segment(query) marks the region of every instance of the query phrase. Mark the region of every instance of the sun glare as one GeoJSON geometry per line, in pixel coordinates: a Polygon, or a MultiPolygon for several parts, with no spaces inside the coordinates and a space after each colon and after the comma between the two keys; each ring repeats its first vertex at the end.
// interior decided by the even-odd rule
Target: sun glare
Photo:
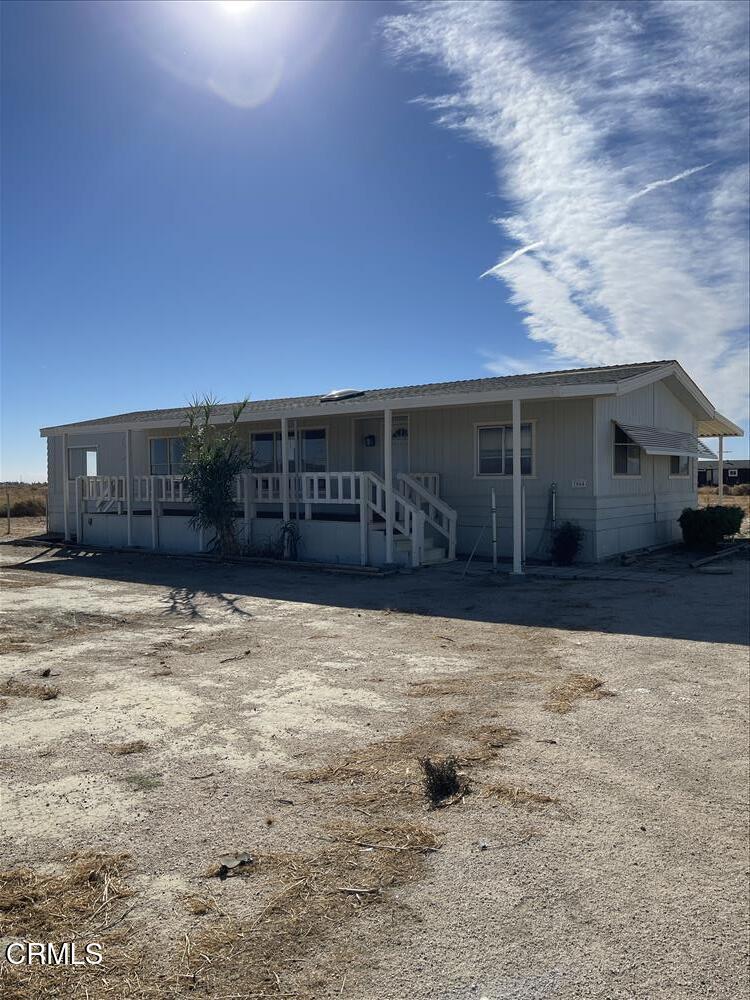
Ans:
{"type": "Polygon", "coordinates": [[[215,5],[225,14],[235,17],[240,17],[245,15],[258,5],[258,0],[215,0],[215,5]]]}

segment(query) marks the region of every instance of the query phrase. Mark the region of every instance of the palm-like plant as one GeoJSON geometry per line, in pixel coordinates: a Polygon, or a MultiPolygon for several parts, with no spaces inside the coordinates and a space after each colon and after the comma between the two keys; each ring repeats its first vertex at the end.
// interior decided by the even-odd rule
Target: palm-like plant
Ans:
{"type": "Polygon", "coordinates": [[[195,506],[195,512],[190,521],[192,528],[214,533],[208,544],[209,549],[224,555],[238,554],[239,547],[234,521],[235,506],[233,492],[234,478],[251,467],[251,457],[243,449],[239,438],[238,421],[247,404],[247,399],[233,407],[230,422],[221,424],[216,422],[217,400],[209,396],[193,399],[187,414],[183,466],[184,484],[195,506]]]}

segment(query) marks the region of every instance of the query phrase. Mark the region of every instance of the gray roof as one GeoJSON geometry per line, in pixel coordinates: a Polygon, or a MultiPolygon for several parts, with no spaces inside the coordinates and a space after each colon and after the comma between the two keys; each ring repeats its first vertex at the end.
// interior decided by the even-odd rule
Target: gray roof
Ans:
{"type": "MultiPolygon", "coordinates": [[[[538,388],[613,383],[617,383],[639,376],[650,370],[675,363],[665,360],[623,365],[574,369],[528,374],[500,376],[486,378],[364,390],[350,400],[359,404],[370,401],[376,404],[416,397],[442,396],[449,394],[511,390],[519,388],[538,388]]],[[[161,419],[169,422],[184,419],[188,407],[182,406],[173,408],[137,411],[77,422],[60,427],[94,427],[98,425],[129,424],[142,422],[153,423],[161,419]]],[[[331,401],[323,402],[322,397],[328,389],[318,395],[251,401],[245,411],[248,416],[261,415],[265,412],[289,411],[291,416],[295,410],[323,407],[330,413],[331,401]]],[[[216,415],[230,417],[234,404],[221,404],[216,407],[216,415]]],[[[332,404],[346,411],[348,399],[332,404]]]]}

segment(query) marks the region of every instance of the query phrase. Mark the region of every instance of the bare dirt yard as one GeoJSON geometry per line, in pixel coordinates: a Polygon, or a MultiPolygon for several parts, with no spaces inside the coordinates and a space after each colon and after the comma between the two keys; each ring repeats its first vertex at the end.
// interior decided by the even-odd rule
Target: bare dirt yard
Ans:
{"type": "Polygon", "coordinates": [[[6,998],[351,998],[355,1000],[736,999],[747,989],[748,561],[726,560],[726,575],[699,574],[666,555],[629,567],[615,580],[571,580],[493,577],[482,567],[462,579],[460,564],[383,578],[26,545],[12,541],[0,546],[3,586],[0,625],[0,713],[1,749],[0,994],[6,998]],[[74,967],[14,966],[2,957],[9,941],[101,943],[104,962],[74,967]],[[454,758],[460,785],[435,809],[422,792],[420,759],[454,758]]]}

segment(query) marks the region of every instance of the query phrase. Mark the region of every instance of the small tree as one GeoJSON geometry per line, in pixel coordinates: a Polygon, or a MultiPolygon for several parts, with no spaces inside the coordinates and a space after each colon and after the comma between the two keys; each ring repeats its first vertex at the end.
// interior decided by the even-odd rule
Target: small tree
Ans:
{"type": "Polygon", "coordinates": [[[194,399],[188,411],[183,462],[185,486],[195,506],[195,513],[189,522],[194,529],[213,532],[213,537],[209,542],[209,548],[223,555],[237,554],[239,547],[234,524],[234,505],[233,489],[235,477],[251,467],[251,457],[243,451],[238,434],[238,421],[247,404],[247,400],[233,407],[230,422],[222,424],[215,423],[218,402],[210,396],[194,399]]]}

